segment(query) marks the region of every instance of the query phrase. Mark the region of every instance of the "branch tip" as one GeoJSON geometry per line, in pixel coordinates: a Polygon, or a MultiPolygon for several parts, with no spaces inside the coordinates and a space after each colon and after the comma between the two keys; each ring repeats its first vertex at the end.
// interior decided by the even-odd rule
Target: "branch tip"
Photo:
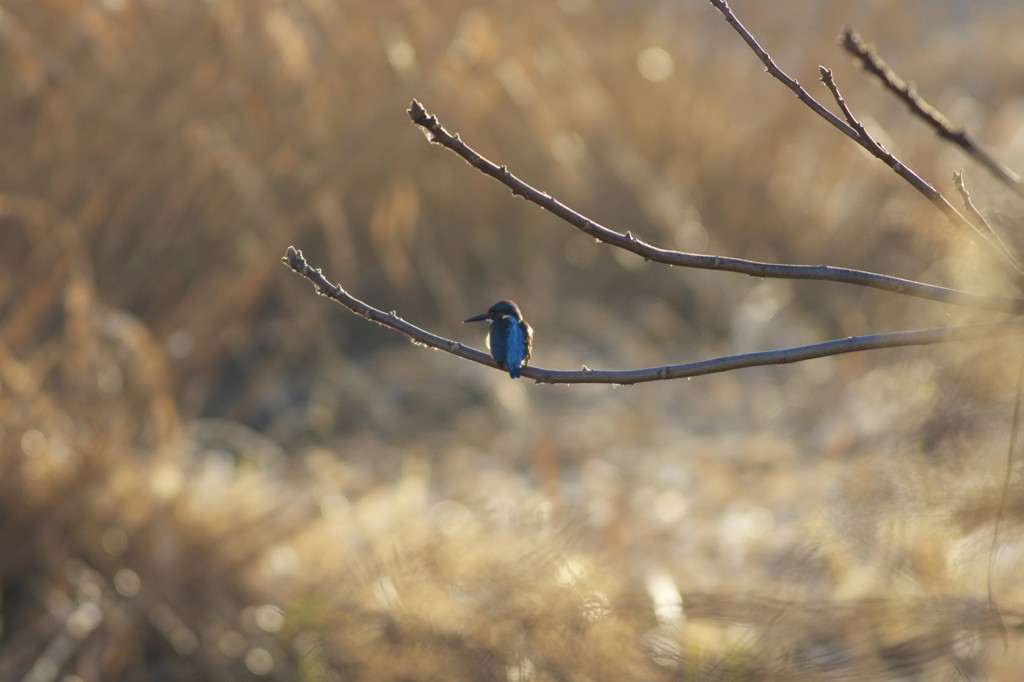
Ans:
{"type": "MultiPolygon", "coordinates": [[[[907,106],[912,113],[930,126],[942,138],[959,147],[1010,189],[1024,198],[1024,183],[1018,173],[1000,162],[976,144],[963,127],[954,123],[920,95],[914,82],[904,80],[880,57],[875,46],[866,42],[850,27],[843,30],[841,44],[860,64],[863,70],[867,71],[907,106]]],[[[1016,260],[1011,253],[1009,258],[1016,260]]]]}
{"type": "MultiPolygon", "coordinates": [[[[953,224],[971,231],[981,239],[981,244],[989,249],[991,255],[1001,260],[1019,288],[1024,277],[1024,269],[1015,256],[974,226],[972,222],[959,213],[944,196],[907,166],[898,162],[896,158],[870,137],[859,134],[864,130],[853,125],[848,116],[845,122],[818,102],[790,76],[775,64],[768,53],[733,14],[724,10],[721,2],[710,0],[764,65],[766,70],[795,94],[798,99],[817,114],[891,168],[934,205],[953,224]]],[[[941,132],[949,123],[919,97],[906,95],[906,85],[874,52],[874,47],[867,44],[848,26],[843,33],[843,47],[860,61],[864,68],[877,76],[886,86],[900,94],[916,113],[919,108],[926,119],[941,132]]],[[[1011,171],[992,163],[990,157],[984,160],[973,145],[968,151],[1007,182],[1016,191],[1024,197],[1024,183],[1011,171]]],[[[962,135],[953,140],[966,148],[966,135],[962,135]]],[[[830,87],[838,102],[837,91],[830,87]]]]}
{"type": "MultiPolygon", "coordinates": [[[[555,370],[531,367],[524,371],[524,375],[540,383],[600,383],[622,385],[699,376],[749,367],[796,362],[838,354],[884,348],[912,346],[974,340],[989,340],[998,335],[1024,332],[1024,319],[1017,318],[1000,322],[876,334],[795,347],[735,355],[689,363],[628,370],[594,370],[585,365],[579,371],[555,370]]],[[[396,310],[386,313],[350,295],[341,287],[326,280],[318,269],[307,266],[295,270],[315,285],[319,293],[332,299],[363,318],[402,333],[417,344],[447,352],[492,368],[498,367],[489,354],[421,329],[398,317],[396,310]]],[[[298,250],[288,250],[286,254],[296,262],[300,256],[298,250]]]]}
{"type": "Polygon", "coordinates": [[[413,121],[417,123],[420,123],[428,118],[426,111],[422,105],[415,99],[413,99],[407,111],[413,121]]]}
{"type": "MultiPolygon", "coordinates": [[[[602,243],[629,251],[649,262],[656,262],[671,266],[730,271],[750,276],[839,282],[893,292],[951,304],[1018,314],[1024,310],[1024,299],[972,293],[870,272],[835,267],[768,263],[708,254],[698,254],[658,248],[642,240],[608,228],[567,206],[508,172],[501,172],[503,167],[482,156],[463,141],[447,131],[435,117],[430,116],[436,136],[433,141],[459,156],[477,170],[506,186],[514,197],[521,197],[547,211],[602,243]]],[[[880,144],[862,141],[856,129],[826,110],[822,115],[834,121],[855,140],[877,155],[886,155],[880,144]]],[[[893,169],[898,173],[901,165],[897,163],[893,169]]],[[[716,7],[723,6],[711,0],[716,7]]],[[[963,218],[950,207],[957,217],[963,218]]]]}

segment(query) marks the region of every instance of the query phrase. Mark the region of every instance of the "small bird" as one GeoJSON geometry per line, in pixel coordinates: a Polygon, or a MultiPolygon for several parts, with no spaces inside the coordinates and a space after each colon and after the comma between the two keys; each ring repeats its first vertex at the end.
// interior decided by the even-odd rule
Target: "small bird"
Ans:
{"type": "Polygon", "coordinates": [[[500,367],[507,370],[512,378],[519,378],[521,367],[526,366],[531,356],[532,351],[533,331],[531,327],[523,318],[520,310],[516,303],[510,300],[502,300],[491,306],[487,312],[467,318],[464,323],[489,320],[490,326],[487,344],[492,356],[500,367]]]}

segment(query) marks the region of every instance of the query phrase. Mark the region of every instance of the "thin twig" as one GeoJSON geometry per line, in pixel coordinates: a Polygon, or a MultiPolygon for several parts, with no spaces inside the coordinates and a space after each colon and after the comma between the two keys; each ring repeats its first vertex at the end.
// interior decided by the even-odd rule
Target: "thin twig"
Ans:
{"type": "Polygon", "coordinates": [[[725,0],[709,0],[764,64],[768,73],[774,77],[795,93],[798,99],[841,132],[849,137],[887,165],[897,174],[935,205],[939,210],[954,226],[968,230],[980,238],[982,244],[986,245],[1002,264],[1008,265],[1013,274],[1015,283],[1020,286],[1024,271],[1016,259],[1001,250],[969,221],[961,215],[943,195],[897,158],[877,145],[859,137],[855,129],[829,111],[802,88],[799,83],[779,68],[751,34],[736,17],[725,0]]]}
{"type": "Polygon", "coordinates": [[[889,90],[905,103],[912,112],[932,127],[939,136],[955,144],[1017,194],[1024,197],[1024,183],[1019,174],[995,159],[976,144],[963,127],[955,125],[943,114],[919,95],[914,85],[903,80],[878,54],[874,46],[865,42],[859,34],[848,26],[843,30],[841,43],[846,50],[858,60],[864,69],[873,75],[889,90]]]}
{"type": "Polygon", "coordinates": [[[839,106],[850,126],[854,128],[857,133],[857,141],[863,145],[867,145],[876,157],[881,158],[887,155],[886,164],[891,164],[898,161],[890,153],[867,132],[863,125],[853,114],[839,90],[831,70],[823,66],[819,66],[820,79],[829,90],[839,106]]]}
{"type": "MultiPolygon", "coordinates": [[[[819,70],[823,84],[829,89],[850,125],[856,130],[860,138],[873,149],[876,156],[880,158],[885,156],[894,159],[890,153],[866,131],[864,127],[852,112],[840,92],[830,69],[819,65],[819,70]]],[[[960,193],[966,207],[972,216],[976,218],[975,228],[994,244],[1007,260],[1016,263],[1015,258],[998,234],[976,208],[971,200],[963,183],[962,172],[954,173],[954,184],[960,193]]]]}
{"type": "Polygon", "coordinates": [[[792,78],[776,65],[770,56],[736,17],[725,0],[710,0],[711,4],[721,13],[727,22],[741,37],[764,64],[767,72],[782,83],[793,92],[800,101],[851,139],[859,143],[861,142],[852,126],[845,123],[808,93],[799,83],[796,79],[792,78]]]}
{"type": "MultiPolygon", "coordinates": [[[[531,366],[523,368],[522,375],[541,383],[587,383],[623,385],[699,376],[757,366],[786,364],[847,353],[886,348],[929,345],[949,342],[990,339],[1003,334],[1024,333],[1024,318],[1014,318],[1003,322],[925,329],[849,337],[816,344],[728,356],[696,362],[628,370],[595,370],[585,366],[580,370],[554,370],[531,366]]],[[[381,311],[352,296],[339,286],[328,281],[319,269],[309,265],[301,252],[289,246],[282,261],[314,284],[318,293],[334,300],[361,317],[404,334],[418,344],[441,350],[474,362],[498,368],[489,354],[422,329],[402,319],[394,312],[381,311]]]]}
{"type": "Polygon", "coordinates": [[[415,342],[452,353],[461,357],[483,364],[496,365],[489,354],[431,333],[407,322],[398,316],[395,311],[385,312],[375,308],[352,296],[341,287],[330,282],[323,275],[320,269],[311,267],[300,251],[289,245],[282,261],[295,271],[310,280],[316,288],[318,293],[334,300],[358,315],[387,328],[393,329],[409,337],[415,342]]]}
{"type": "Polygon", "coordinates": [[[960,195],[966,209],[973,217],[981,228],[987,231],[991,234],[993,239],[1003,244],[1002,239],[990,223],[976,206],[973,202],[963,177],[963,170],[953,172],[953,179],[954,185],[960,195]]]}
{"type": "Polygon", "coordinates": [[[412,121],[425,130],[429,140],[454,152],[479,171],[499,181],[511,190],[514,196],[520,196],[546,210],[585,233],[603,242],[634,253],[648,261],[683,267],[734,272],[756,277],[829,281],[867,287],[959,306],[1016,314],[1024,313],[1024,299],[978,294],[860,270],[818,265],[798,265],[769,263],[712,255],[688,253],[656,247],[638,238],[628,231],[624,234],[610,229],[575,211],[551,196],[522,181],[504,166],[493,163],[462,141],[461,137],[446,130],[435,116],[428,113],[418,101],[413,100],[408,112],[412,121]]]}

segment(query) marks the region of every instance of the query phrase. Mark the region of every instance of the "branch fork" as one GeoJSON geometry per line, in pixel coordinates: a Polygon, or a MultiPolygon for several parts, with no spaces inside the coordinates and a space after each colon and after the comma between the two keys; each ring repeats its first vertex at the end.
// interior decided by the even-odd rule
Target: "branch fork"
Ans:
{"type": "MultiPolygon", "coordinates": [[[[532,366],[524,367],[521,374],[540,383],[591,383],[632,384],[705,375],[748,367],[782,364],[866,350],[986,339],[1024,332],[1024,299],[963,291],[876,273],[824,265],[801,265],[759,262],[715,255],[696,254],[660,248],[642,240],[628,230],[623,233],[605,227],[519,179],[506,166],[493,163],[449,131],[415,99],[407,110],[412,122],[422,129],[430,143],[441,145],[460,156],[473,167],[508,187],[514,196],[520,196],[599,241],[633,253],[647,261],[692,268],[728,271],[757,277],[817,280],[860,286],[978,310],[1009,314],[1015,317],[992,322],[854,336],[809,345],[728,356],[695,362],[626,370],[599,370],[583,365],[580,370],[555,370],[532,366]]],[[[845,122],[816,101],[798,82],[783,72],[734,15],[725,0],[709,0],[764,64],[765,70],[791,90],[809,108],[882,161],[927,198],[954,224],[971,230],[1003,265],[1007,266],[1018,284],[1024,276],[1021,266],[971,202],[960,173],[954,180],[974,223],[961,215],[943,196],[870,136],[844,99],[829,68],[819,67],[821,79],[842,112],[845,122]]],[[[404,334],[415,343],[443,351],[474,362],[498,368],[490,354],[420,328],[402,319],[393,311],[387,313],[370,306],[326,279],[320,269],[310,266],[300,251],[289,245],[283,260],[290,268],[313,283],[318,293],[334,300],[361,317],[404,334]]],[[[863,61],[865,68],[879,76],[921,115],[930,114],[941,134],[952,130],[951,124],[930,106],[925,107],[911,86],[889,76],[870,46],[865,47],[857,35],[847,28],[843,44],[863,61]]],[[[963,146],[970,141],[961,129],[942,135],[963,146]]]]}

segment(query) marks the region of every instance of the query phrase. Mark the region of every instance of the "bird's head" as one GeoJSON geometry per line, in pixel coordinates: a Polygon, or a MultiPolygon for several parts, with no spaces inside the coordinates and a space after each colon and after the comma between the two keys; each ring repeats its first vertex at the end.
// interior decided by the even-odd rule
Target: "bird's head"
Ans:
{"type": "Polygon", "coordinates": [[[516,303],[510,300],[502,300],[491,306],[486,313],[478,314],[464,320],[464,323],[487,320],[497,320],[506,317],[510,317],[518,321],[522,321],[522,315],[520,310],[516,303]]]}

